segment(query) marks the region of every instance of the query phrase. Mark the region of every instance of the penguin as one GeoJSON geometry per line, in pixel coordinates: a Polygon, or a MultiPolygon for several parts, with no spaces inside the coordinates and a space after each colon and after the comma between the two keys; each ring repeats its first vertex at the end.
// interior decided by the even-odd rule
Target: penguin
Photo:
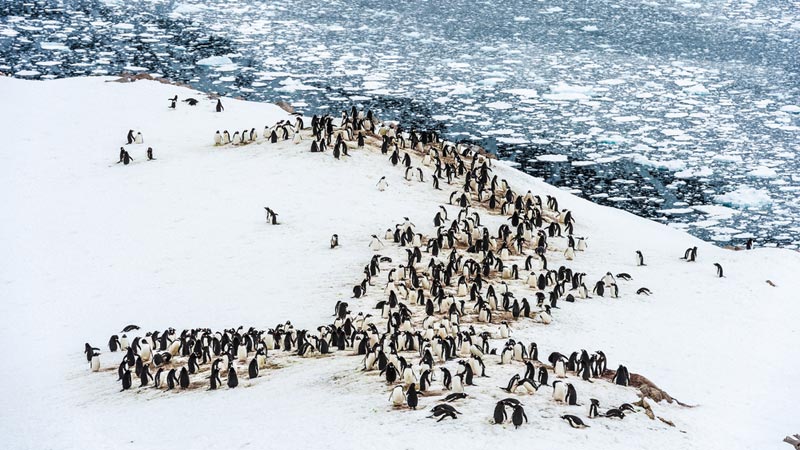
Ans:
{"type": "Polygon", "coordinates": [[[236,350],[237,352],[236,356],[238,361],[242,363],[246,362],[248,350],[247,352],[247,347],[242,341],[236,350]]]}
{"type": "Polygon", "coordinates": [[[696,261],[697,253],[697,247],[691,247],[693,248],[689,248],[685,251],[684,256],[680,259],[684,259],[688,262],[692,262],[696,261]]]}
{"type": "Polygon", "coordinates": [[[385,176],[382,176],[377,184],[377,187],[379,191],[386,191],[384,190],[388,187],[388,183],[385,176]]]}
{"type": "Polygon", "coordinates": [[[153,384],[155,389],[161,389],[161,376],[164,370],[163,368],[159,368],[156,373],[153,379],[153,384]]]}
{"type": "Polygon", "coordinates": [[[754,245],[754,241],[752,238],[748,238],[745,245],[746,250],[752,250],[754,245]]]}
{"type": "Polygon", "coordinates": [[[137,132],[135,138],[135,143],[138,144],[142,144],[143,142],[143,137],[141,132],[137,132]]]}
{"type": "Polygon", "coordinates": [[[370,249],[374,251],[378,251],[382,249],[384,245],[377,236],[378,235],[372,235],[372,238],[369,245],[370,249]]]}
{"type": "Polygon", "coordinates": [[[617,408],[618,409],[621,411],[628,411],[633,413],[636,411],[635,410],[632,405],[631,405],[628,403],[624,403],[617,408]]]}
{"type": "Polygon", "coordinates": [[[507,414],[505,408],[505,401],[499,401],[496,405],[493,415],[494,423],[497,424],[502,424],[507,418],[507,414]]]}
{"type": "Polygon", "coordinates": [[[643,255],[641,251],[637,250],[636,251],[636,265],[639,266],[645,266],[643,255]]]}
{"type": "Polygon", "coordinates": [[[624,365],[620,365],[612,379],[612,383],[623,386],[628,386],[630,382],[630,376],[628,370],[624,365]]]}
{"type": "Polygon", "coordinates": [[[715,268],[716,266],[716,271],[717,277],[721,278],[725,275],[723,275],[723,270],[722,266],[718,263],[714,263],[715,268]]]}
{"type": "Polygon", "coordinates": [[[146,152],[147,159],[150,161],[155,159],[153,156],[153,151],[152,147],[148,147],[148,148],[146,152]]]}
{"type": "Polygon", "coordinates": [[[624,419],[625,415],[621,410],[614,408],[607,410],[607,412],[603,415],[607,418],[610,418],[615,417],[620,419],[624,419]]]}
{"type": "Polygon", "coordinates": [[[109,345],[109,351],[114,352],[118,351],[121,347],[122,346],[118,336],[116,335],[112,335],[109,340],[108,347],[109,345]]]}
{"type": "Polygon", "coordinates": [[[180,372],[178,379],[179,385],[181,389],[185,389],[189,387],[190,382],[189,378],[189,374],[186,368],[187,367],[183,367],[180,372]]]}
{"type": "Polygon", "coordinates": [[[602,297],[604,296],[605,284],[602,280],[597,282],[592,292],[602,297]]]}
{"type": "Polygon", "coordinates": [[[338,234],[333,234],[330,241],[330,248],[333,249],[337,247],[339,245],[338,240],[338,234]]]}
{"type": "MultiPolygon", "coordinates": [[[[452,388],[452,376],[449,370],[450,369],[444,368],[439,369],[442,371],[443,377],[443,387],[447,390],[451,390],[452,388]]],[[[463,391],[459,393],[463,393],[463,391]]]]}
{"type": "Polygon", "coordinates": [[[248,369],[248,371],[249,379],[253,379],[258,377],[259,373],[259,367],[258,362],[256,358],[253,358],[250,363],[248,369]]]}
{"type": "Polygon", "coordinates": [[[135,140],[134,131],[135,130],[129,130],[129,131],[127,135],[127,145],[129,145],[133,144],[135,140]]]}
{"type": "Polygon", "coordinates": [[[100,371],[100,365],[99,352],[93,352],[91,357],[90,364],[91,371],[96,372],[100,371]]]}
{"type": "Polygon", "coordinates": [[[216,106],[216,112],[223,112],[224,110],[224,108],[222,104],[221,99],[218,98],[218,100],[216,106]]]}
{"type": "Polygon", "coordinates": [[[176,108],[176,104],[178,97],[176,94],[173,98],[167,99],[170,101],[170,105],[169,107],[170,109],[174,109],[176,108]]]}
{"type": "Polygon", "coordinates": [[[499,329],[500,338],[502,339],[506,339],[509,337],[510,333],[510,328],[507,321],[501,321],[501,323],[499,329]]]}
{"type": "Polygon", "coordinates": [[[398,407],[404,404],[406,399],[404,394],[402,385],[396,385],[393,389],[390,395],[389,401],[391,402],[394,407],[398,407]]]}
{"type": "Polygon", "coordinates": [[[651,291],[647,288],[645,287],[641,287],[643,288],[639,288],[636,292],[637,295],[651,295],[651,291]]]}
{"type": "Polygon", "coordinates": [[[406,393],[406,398],[407,404],[411,410],[415,410],[418,404],[418,396],[419,392],[416,389],[416,383],[411,383],[406,393]]]}
{"type": "Polygon", "coordinates": [[[577,395],[576,391],[574,387],[571,383],[567,383],[567,393],[565,399],[567,404],[570,405],[577,405],[577,395]]]}
{"type": "Polygon", "coordinates": [[[564,415],[560,417],[567,421],[572,428],[585,428],[590,427],[584,423],[579,417],[572,415],[564,415]]]}
{"type": "Polygon", "coordinates": [[[440,404],[431,409],[432,415],[427,417],[440,417],[437,422],[440,422],[446,418],[449,417],[453,419],[457,419],[457,414],[462,414],[451,406],[447,404],[440,404]]]}
{"type": "Polygon", "coordinates": [[[515,405],[512,415],[512,422],[515,427],[515,429],[522,425],[524,418],[524,422],[527,423],[528,419],[522,406],[523,405],[515,405]]]}
{"type": "Polygon", "coordinates": [[[147,386],[152,378],[152,376],[149,371],[149,364],[145,364],[142,368],[139,373],[140,381],[140,388],[143,387],[147,386]]]}
{"type": "Polygon", "coordinates": [[[365,295],[366,295],[366,287],[368,283],[368,280],[364,279],[362,283],[353,287],[353,298],[360,298],[365,295]]]}
{"type": "Polygon", "coordinates": [[[385,377],[388,384],[394,383],[397,379],[397,371],[393,363],[390,362],[380,373],[382,376],[385,372],[385,377]]]}
{"type": "Polygon", "coordinates": [[[599,400],[593,398],[591,399],[590,400],[591,404],[590,404],[588,417],[593,418],[598,417],[599,400]]]}
{"type": "Polygon", "coordinates": [[[209,377],[210,381],[209,390],[216,390],[222,385],[221,380],[219,374],[219,369],[217,366],[217,362],[222,361],[217,359],[211,369],[211,373],[209,377]]]}
{"type": "Polygon", "coordinates": [[[538,378],[538,382],[542,385],[548,385],[548,374],[547,369],[543,366],[542,365],[539,369],[538,378]]]}
{"type": "Polygon", "coordinates": [[[514,374],[508,382],[506,387],[500,387],[505,391],[511,393],[515,391],[518,386],[520,378],[520,374],[514,374]]]}
{"type": "MultiPolygon", "coordinates": [[[[195,106],[200,102],[196,99],[192,98],[187,98],[182,101],[192,106],[195,106]]],[[[175,97],[177,100],[177,95],[175,97]]]]}
{"type": "Polygon", "coordinates": [[[176,371],[177,370],[173,368],[168,372],[167,377],[167,390],[175,389],[174,388],[177,382],[177,379],[175,375],[176,371]]]}
{"type": "Polygon", "coordinates": [[[122,377],[122,391],[130,389],[132,386],[132,378],[131,371],[127,370],[125,370],[122,377]]]}
{"type": "Polygon", "coordinates": [[[566,368],[563,359],[560,358],[555,362],[554,367],[554,371],[557,377],[561,378],[565,378],[566,376],[566,368]]]}
{"type": "Polygon", "coordinates": [[[466,398],[468,395],[465,393],[453,393],[445,397],[444,401],[449,402],[451,402],[457,400],[466,398]]]}
{"type": "Polygon", "coordinates": [[[227,384],[229,388],[236,388],[238,385],[238,376],[236,371],[232,363],[230,363],[228,371],[227,384]]]}
{"type": "Polygon", "coordinates": [[[566,402],[567,393],[567,389],[564,382],[557,380],[553,382],[553,400],[560,402],[566,402]]]}

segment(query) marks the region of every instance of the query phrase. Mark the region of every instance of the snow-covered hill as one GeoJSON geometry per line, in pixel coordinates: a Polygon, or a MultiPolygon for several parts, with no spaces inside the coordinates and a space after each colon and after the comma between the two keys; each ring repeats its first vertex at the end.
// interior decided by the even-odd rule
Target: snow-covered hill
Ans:
{"type": "MultiPolygon", "coordinates": [[[[253,326],[266,329],[290,319],[295,326],[312,329],[331,322],[335,302],[348,300],[353,311],[369,311],[384,296],[378,287],[361,300],[349,299],[372,255],[369,235],[383,233],[408,217],[423,234],[434,234],[433,216],[456,186],[435,192],[429,183],[410,182],[375,149],[352,150],[351,157],[336,161],[329,153],[308,153],[308,142],[213,147],[215,130],[263,129],[288,115],[276,106],[225,99],[223,114],[201,93],[154,82],[110,83],[98,78],[35,82],[0,77],[4,106],[0,114],[4,138],[0,151],[0,251],[4,257],[0,265],[0,337],[3,343],[0,431],[8,448],[229,448],[287,446],[302,448],[416,448],[433,444],[440,448],[751,448],[787,448],[782,436],[800,431],[796,410],[800,396],[797,280],[800,258],[797,252],[769,249],[735,252],[716,247],[665,226],[573,197],[498,162],[493,171],[519,192],[554,196],[576,216],[576,235],[588,237],[588,249],[568,265],[587,274],[592,284],[607,272],[630,272],[633,281],[620,281],[621,297],[560,302],[550,326],[525,319],[512,323],[512,338],[538,344],[542,360],[552,351],[604,350],[611,369],[623,364],[694,408],[659,403],[654,412],[676,424],[674,428],[638,413],[618,419],[593,419],[588,430],[574,430],[557,416],[568,412],[585,418],[589,396],[599,398],[605,406],[637,400],[636,389],[574,380],[582,406],[556,405],[545,386],[534,397],[522,397],[530,423],[520,428],[490,424],[495,401],[508,396],[498,388],[525,365],[498,366],[497,357],[487,356],[487,376],[465,390],[471,396],[457,405],[462,416],[438,423],[425,417],[439,396],[422,397],[419,411],[393,410],[387,399],[390,389],[376,374],[361,374],[361,358],[341,355],[306,359],[275,356],[280,366],[234,390],[169,392],[148,389],[120,392],[115,370],[123,354],[107,352],[106,341],[131,322],[143,329],[253,326]],[[135,160],[131,165],[114,164],[128,129],[141,130],[145,144],[126,146],[135,160]],[[101,348],[102,373],[91,373],[82,353],[84,341],[101,348]],[[169,96],[201,98],[199,106],[167,109],[169,96]],[[279,212],[281,226],[265,225],[264,206],[279,212]],[[690,264],[679,259],[688,246],[698,246],[698,261],[690,264]],[[634,250],[643,251],[648,266],[635,266],[634,250]],[[342,246],[331,251],[328,241],[337,232],[342,246]],[[374,186],[385,175],[390,187],[382,192],[374,186]],[[725,268],[725,278],[715,278],[715,261],[725,268]],[[654,293],[649,297],[634,294],[643,285],[654,293]],[[146,147],[152,146],[157,161],[144,158],[146,147]]],[[[493,232],[505,218],[482,213],[493,232]]],[[[405,251],[389,244],[383,253],[402,259],[405,251]]],[[[565,263],[561,252],[552,252],[551,266],[565,263]]],[[[385,286],[386,272],[377,278],[385,286]]]]}

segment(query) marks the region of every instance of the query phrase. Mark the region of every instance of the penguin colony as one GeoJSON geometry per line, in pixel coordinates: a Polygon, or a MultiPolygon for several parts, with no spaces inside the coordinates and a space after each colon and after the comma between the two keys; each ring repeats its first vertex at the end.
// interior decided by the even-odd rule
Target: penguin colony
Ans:
{"type": "MultiPolygon", "coordinates": [[[[560,208],[556,198],[514,191],[506,181],[492,174],[491,159],[474,147],[443,141],[433,132],[404,131],[397,123],[387,127],[371,114],[351,108],[335,126],[331,116],[313,117],[307,129],[301,116],[266,127],[261,137],[268,143],[291,139],[296,144],[310,141],[310,152],[325,153],[329,147],[337,160],[355,149],[380,149],[390,165],[404,171],[405,180],[431,184],[434,190],[452,189],[448,205],[439,206],[432,218],[436,234],[423,235],[409,218],[385,231],[383,239],[374,234],[369,246],[375,252],[351,292],[358,303],[369,299],[374,311],[352,313],[348,302],[336,302],[332,321],[313,330],[297,329],[288,321],[267,329],[254,328],[158,330],[130,338],[140,327],[131,325],[109,338],[108,350],[123,355],[116,370],[122,391],[147,388],[169,390],[237,388],[240,378],[257,379],[276,355],[306,358],[339,354],[358,357],[361,374],[385,381],[390,404],[398,408],[430,408],[428,418],[456,420],[461,413],[451,403],[472,401],[468,393],[476,384],[496,384],[497,398],[491,422],[523,426],[528,420],[521,397],[543,394],[568,410],[558,417],[574,429],[590,427],[573,408],[585,405],[586,419],[619,419],[643,409],[624,403],[601,412],[600,400],[581,398],[580,389],[586,383],[608,382],[636,396],[628,369],[620,364],[615,372],[607,368],[608,359],[604,351],[553,352],[542,362],[537,344],[511,338],[514,323],[548,326],[562,312],[559,302],[575,303],[593,296],[621,298],[630,274],[608,272],[587,288],[588,275],[565,266],[587,248],[587,239],[573,235],[576,219],[569,210],[560,208]],[[486,217],[500,218],[503,224],[491,230],[486,217]]],[[[214,145],[244,145],[258,141],[253,127],[231,135],[215,132],[214,145]]],[[[100,349],[87,343],[84,351],[91,370],[100,371],[100,349]]],[[[266,206],[267,223],[277,225],[277,214],[266,206]]],[[[697,261],[697,248],[687,250],[683,259],[697,261]]],[[[330,249],[339,247],[339,235],[331,236],[330,249]]],[[[636,251],[637,266],[645,266],[643,253],[636,251]]],[[[383,176],[376,187],[381,190],[389,188],[383,176]]],[[[651,295],[647,287],[640,287],[636,294],[651,295]]],[[[717,265],[717,276],[722,276],[721,266],[717,265]]]]}

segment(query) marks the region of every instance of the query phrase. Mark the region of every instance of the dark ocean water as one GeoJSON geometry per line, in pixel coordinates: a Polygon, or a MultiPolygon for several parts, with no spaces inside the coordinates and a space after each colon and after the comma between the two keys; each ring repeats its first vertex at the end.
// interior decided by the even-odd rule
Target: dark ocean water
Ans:
{"type": "Polygon", "coordinates": [[[125,1],[72,0],[0,1],[0,72],[33,79],[149,72],[202,89],[262,101],[286,101],[305,113],[335,113],[353,104],[416,127],[438,129],[454,140],[472,140],[516,163],[522,170],[581,196],[661,221],[722,245],[739,244],[753,236],[759,244],[798,248],[800,227],[794,219],[800,212],[800,57],[800,1],[497,1],[410,1],[389,3],[374,1],[125,1]]]}

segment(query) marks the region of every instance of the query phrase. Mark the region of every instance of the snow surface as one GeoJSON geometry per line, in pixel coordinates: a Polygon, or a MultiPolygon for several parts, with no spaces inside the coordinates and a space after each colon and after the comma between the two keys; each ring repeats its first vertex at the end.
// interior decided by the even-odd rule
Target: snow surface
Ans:
{"type": "MultiPolygon", "coordinates": [[[[270,327],[288,320],[309,330],[330,322],[335,301],[347,299],[354,311],[368,309],[384,297],[375,287],[360,301],[348,300],[370,256],[369,239],[409,217],[423,233],[433,233],[432,219],[440,204],[446,204],[450,190],[433,191],[428,183],[410,182],[376,150],[355,150],[343,161],[308,152],[307,142],[213,147],[214,130],[262,129],[287,115],[276,106],[224,99],[225,113],[213,113],[214,102],[194,91],[153,82],[109,83],[97,77],[38,82],[0,77],[5,104],[0,119],[8,131],[0,153],[2,217],[0,228],[0,282],[4,286],[0,312],[0,338],[8,348],[1,362],[0,435],[11,449],[226,448],[288,446],[296,448],[420,448],[434,444],[437,448],[784,449],[783,436],[798,432],[796,414],[800,394],[797,277],[800,255],[790,250],[762,249],[738,252],[722,249],[669,227],[575,197],[500,163],[493,170],[519,191],[554,196],[576,216],[576,235],[588,237],[588,248],[568,264],[595,281],[608,271],[631,273],[634,281],[621,283],[621,299],[596,298],[560,305],[548,327],[528,320],[512,323],[512,338],[539,344],[540,353],[605,350],[611,369],[622,363],[694,408],[654,403],[655,413],[676,423],[674,428],[634,413],[622,420],[593,419],[588,430],[574,430],[557,417],[566,412],[585,418],[589,396],[599,398],[604,407],[637,399],[635,390],[597,381],[591,385],[570,377],[583,407],[556,406],[547,387],[532,397],[521,397],[531,423],[516,430],[510,425],[490,425],[493,403],[507,395],[497,388],[525,366],[501,366],[487,355],[487,378],[476,378],[477,387],[467,387],[470,398],[455,405],[463,413],[458,420],[437,423],[425,416],[437,399],[422,396],[419,411],[393,410],[387,401],[390,388],[374,373],[360,374],[360,358],[341,355],[307,360],[270,356],[284,365],[235,390],[166,392],[149,389],[120,392],[114,369],[123,354],[107,352],[107,338],[131,322],[145,330],[199,327],[270,327]],[[141,130],[145,144],[126,146],[135,160],[130,166],[114,165],[126,131],[141,130]],[[84,341],[101,348],[102,373],[90,373],[82,353],[84,341]],[[168,97],[204,99],[198,106],[168,110],[168,97]],[[265,225],[262,207],[269,206],[280,214],[281,226],[265,225]],[[689,246],[698,246],[698,263],[678,259],[689,246]],[[643,251],[647,267],[634,266],[634,250],[643,251]],[[338,232],[342,246],[330,251],[327,239],[338,232]],[[381,176],[386,176],[390,187],[382,193],[374,187],[381,176]],[[724,265],[726,278],[715,278],[713,262],[724,265]],[[145,147],[152,145],[157,161],[145,162],[145,147]],[[642,285],[653,290],[650,298],[633,294],[642,285]]],[[[505,218],[481,213],[494,230],[505,218]]],[[[569,88],[556,95],[586,96],[586,90],[569,88]]],[[[565,262],[557,251],[548,257],[555,267],[565,262]]],[[[402,249],[388,248],[391,257],[403,256],[402,249]]]]}

